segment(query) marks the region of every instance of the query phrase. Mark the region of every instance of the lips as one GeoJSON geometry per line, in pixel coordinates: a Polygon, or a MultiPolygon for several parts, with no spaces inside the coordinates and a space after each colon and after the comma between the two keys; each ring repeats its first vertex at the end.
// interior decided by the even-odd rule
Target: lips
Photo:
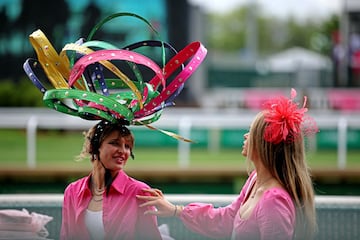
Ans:
{"type": "Polygon", "coordinates": [[[124,163],[124,159],[120,157],[116,157],[114,158],[116,163],[119,164],[123,164],[124,163]]]}

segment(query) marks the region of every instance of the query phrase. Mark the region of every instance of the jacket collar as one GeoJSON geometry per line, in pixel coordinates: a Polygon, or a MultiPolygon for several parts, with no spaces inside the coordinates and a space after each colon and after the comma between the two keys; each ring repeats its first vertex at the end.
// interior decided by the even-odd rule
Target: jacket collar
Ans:
{"type": "Polygon", "coordinates": [[[127,174],[122,170],[120,171],[119,171],[112,184],[111,187],[118,192],[122,194],[124,193],[125,186],[128,179],[129,178],[127,174]]]}
{"type": "Polygon", "coordinates": [[[91,178],[91,173],[89,173],[88,176],[85,177],[82,182],[80,186],[80,189],[78,193],[78,197],[81,197],[85,195],[85,193],[91,194],[90,182],[91,178]]]}

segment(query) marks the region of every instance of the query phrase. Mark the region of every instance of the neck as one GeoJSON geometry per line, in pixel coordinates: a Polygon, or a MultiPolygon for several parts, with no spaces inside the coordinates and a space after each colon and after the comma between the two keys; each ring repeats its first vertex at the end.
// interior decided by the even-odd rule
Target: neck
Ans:
{"type": "Polygon", "coordinates": [[[268,181],[268,180],[273,178],[273,176],[268,172],[264,173],[261,174],[257,173],[256,182],[259,185],[261,185],[268,181]]]}
{"type": "Polygon", "coordinates": [[[260,162],[262,161],[258,161],[256,164],[254,163],[257,176],[256,178],[256,182],[261,184],[262,183],[268,179],[273,177],[269,170],[260,162]]]}
{"type": "Polygon", "coordinates": [[[256,177],[256,181],[254,185],[253,194],[252,192],[251,198],[254,198],[257,193],[260,187],[262,189],[264,186],[274,178],[267,169],[263,168],[259,167],[261,168],[256,168],[256,172],[257,176],[256,177]]]}
{"type": "Polygon", "coordinates": [[[91,185],[93,189],[96,189],[101,190],[105,188],[105,184],[104,181],[103,176],[99,176],[99,175],[95,173],[97,172],[93,172],[91,179],[91,185]]]}

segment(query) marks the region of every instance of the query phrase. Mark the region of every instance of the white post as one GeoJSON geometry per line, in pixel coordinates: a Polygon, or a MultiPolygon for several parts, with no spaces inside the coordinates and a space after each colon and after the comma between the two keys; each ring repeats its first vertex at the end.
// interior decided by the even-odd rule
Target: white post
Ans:
{"type": "MultiPolygon", "coordinates": [[[[178,164],[180,168],[185,168],[189,167],[190,159],[190,143],[179,140],[178,145],[178,164]]],[[[188,117],[184,117],[180,119],[179,124],[179,135],[185,138],[190,138],[191,128],[191,121],[188,117]]]]}
{"type": "Polygon", "coordinates": [[[220,129],[216,127],[217,128],[210,129],[210,135],[208,141],[208,151],[210,151],[214,153],[218,153],[220,149],[220,129]]]}
{"type": "Polygon", "coordinates": [[[338,168],[340,169],[344,169],[346,168],[347,156],[347,120],[343,117],[339,119],[338,126],[338,168]]]}
{"type": "Polygon", "coordinates": [[[38,122],[36,117],[35,116],[31,116],[27,124],[27,164],[28,168],[32,169],[36,168],[36,134],[38,122]]]}

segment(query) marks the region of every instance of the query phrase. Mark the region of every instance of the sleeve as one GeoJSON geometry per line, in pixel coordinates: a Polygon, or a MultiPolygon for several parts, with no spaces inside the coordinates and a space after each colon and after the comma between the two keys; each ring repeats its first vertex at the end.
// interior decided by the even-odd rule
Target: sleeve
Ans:
{"type": "Polygon", "coordinates": [[[205,236],[214,238],[226,238],[231,236],[233,227],[234,218],[238,209],[237,205],[238,199],[231,204],[225,207],[215,208],[212,204],[198,203],[192,203],[186,206],[182,212],[180,218],[186,227],[192,231],[196,232],[205,236]]]}
{"type": "Polygon", "coordinates": [[[272,189],[263,194],[265,195],[259,204],[259,207],[256,213],[256,216],[258,220],[261,239],[263,239],[292,240],[295,228],[295,208],[293,203],[289,195],[281,190],[277,189],[272,189]]]}
{"type": "Polygon", "coordinates": [[[224,207],[215,208],[212,204],[198,203],[192,203],[185,206],[180,216],[180,218],[186,227],[190,230],[208,237],[215,238],[230,238],[232,234],[233,229],[234,219],[245,196],[246,191],[249,186],[253,173],[247,180],[241,191],[239,196],[230,204],[224,207]]]}
{"type": "MultiPolygon", "coordinates": [[[[145,208],[138,208],[138,211],[136,225],[136,239],[141,240],[146,239],[153,240],[157,240],[162,239],[158,226],[157,217],[154,215],[145,215],[144,212],[149,209],[153,209],[156,207],[149,207],[145,208]]],[[[149,188],[149,186],[145,184],[142,185],[144,186],[139,187],[138,185],[138,194],[145,194],[140,189],[149,188]]],[[[140,204],[138,201],[137,206],[140,204]]]]}

